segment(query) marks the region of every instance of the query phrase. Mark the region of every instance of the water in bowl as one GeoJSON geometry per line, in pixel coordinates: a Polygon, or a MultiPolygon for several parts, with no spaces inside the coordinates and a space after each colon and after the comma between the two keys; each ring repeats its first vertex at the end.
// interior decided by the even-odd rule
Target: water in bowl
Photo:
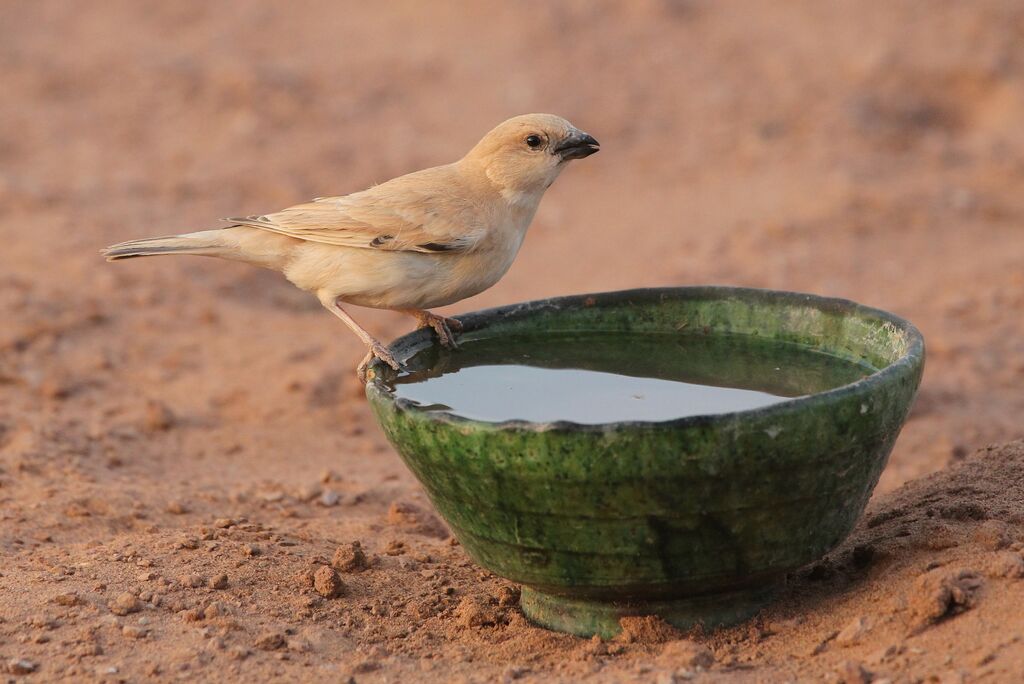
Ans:
{"type": "Polygon", "coordinates": [[[711,415],[759,408],[799,396],[817,393],[857,381],[875,371],[872,367],[796,345],[743,335],[584,333],[546,333],[462,340],[457,350],[444,350],[434,345],[409,359],[405,370],[387,383],[394,394],[427,410],[447,412],[479,421],[500,422],[511,420],[597,424],[624,421],[662,421],[697,415],[711,415]]]}

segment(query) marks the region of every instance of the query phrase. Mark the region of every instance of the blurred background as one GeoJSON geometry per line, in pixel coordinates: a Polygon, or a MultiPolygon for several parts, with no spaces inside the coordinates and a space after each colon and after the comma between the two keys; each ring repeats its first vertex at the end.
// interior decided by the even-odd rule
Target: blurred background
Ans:
{"type": "MultiPolygon", "coordinates": [[[[9,1],[0,5],[0,306],[0,446],[44,461],[65,452],[63,467],[106,483],[133,472],[133,482],[222,482],[224,478],[299,477],[297,470],[336,464],[340,451],[354,469],[401,469],[364,409],[352,371],[363,352],[355,337],[279,276],[236,264],[186,257],[105,264],[96,251],[120,240],[217,226],[218,217],[271,211],[315,196],[347,193],[413,170],[458,159],[487,129],[511,115],[542,110],[565,116],[602,141],[602,154],[572,167],[546,196],[518,260],[500,285],[446,313],[547,296],[631,287],[717,283],[797,290],[849,298],[906,316],[923,330],[929,344],[928,370],[918,405],[882,482],[882,490],[950,464],[981,444],[1020,436],[1024,399],[1024,7],[1018,0],[864,2],[643,0],[627,2],[233,2],[124,0],[103,2],[9,1]],[[125,468],[114,473],[94,453],[97,436],[122,433],[171,415],[181,429],[130,447],[104,446],[125,468]]],[[[385,338],[409,329],[404,316],[359,310],[356,318],[385,338]]]]}
{"type": "MultiPolygon", "coordinates": [[[[144,0],[5,0],[0,3],[0,418],[0,639],[8,671],[81,681],[82,675],[150,679],[163,671],[202,678],[309,679],[310,673],[373,672],[415,682],[437,667],[436,681],[498,681],[509,663],[532,656],[536,671],[579,677],[602,667],[573,640],[529,628],[514,608],[514,589],[476,569],[457,546],[437,537],[428,501],[372,421],[353,370],[365,351],[352,333],[279,276],[239,264],[189,257],[104,263],[97,251],[116,241],[218,226],[217,218],[271,211],[318,196],[348,193],[420,168],[456,160],[495,124],[518,113],[562,114],[602,141],[602,153],[572,166],[546,195],[518,260],[497,287],[446,310],[448,314],[533,298],[644,286],[723,284],[788,289],[849,298],[906,316],[925,332],[929,356],[921,394],[877,490],[883,497],[903,483],[950,466],[985,444],[1024,436],[1024,8],[1020,0],[705,0],[404,2],[144,0]],[[353,598],[324,601],[300,580],[351,540],[362,540],[376,570],[345,578],[353,598]],[[473,631],[494,604],[505,606],[509,627],[473,631]]],[[[820,679],[833,656],[815,657],[849,620],[889,604],[892,573],[806,608],[767,647],[757,629],[718,649],[718,656],[764,665],[773,647],[789,681],[820,679]]],[[[982,664],[1002,647],[1018,601],[997,599],[946,641],[923,643],[920,680],[972,635],[982,664]]],[[[355,318],[387,340],[411,329],[406,316],[356,309],[355,318]]],[[[952,533],[941,526],[908,543],[944,550],[952,533]]],[[[890,654],[900,636],[881,632],[861,650],[890,654]]],[[[891,518],[911,504],[889,497],[891,518]]],[[[630,682],[631,658],[614,666],[630,682]]],[[[917,573],[925,560],[900,551],[917,573]]],[[[979,491],[949,479],[949,491],[979,491]]]]}

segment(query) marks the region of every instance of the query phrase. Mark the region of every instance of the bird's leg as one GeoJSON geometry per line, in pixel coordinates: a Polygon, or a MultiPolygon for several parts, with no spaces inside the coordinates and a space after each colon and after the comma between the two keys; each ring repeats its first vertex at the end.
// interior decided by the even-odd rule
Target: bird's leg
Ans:
{"type": "Polygon", "coordinates": [[[415,317],[419,323],[419,328],[430,327],[436,332],[442,345],[447,348],[456,348],[457,345],[453,331],[460,332],[463,328],[462,323],[455,319],[443,317],[432,313],[426,310],[412,309],[402,310],[402,313],[415,317]]]}
{"type": "Polygon", "coordinates": [[[357,375],[361,382],[365,382],[367,366],[374,358],[378,358],[395,370],[400,370],[401,366],[388,349],[364,329],[341,307],[340,300],[335,299],[324,305],[329,311],[341,319],[369,348],[369,352],[357,368],[357,375]]]}

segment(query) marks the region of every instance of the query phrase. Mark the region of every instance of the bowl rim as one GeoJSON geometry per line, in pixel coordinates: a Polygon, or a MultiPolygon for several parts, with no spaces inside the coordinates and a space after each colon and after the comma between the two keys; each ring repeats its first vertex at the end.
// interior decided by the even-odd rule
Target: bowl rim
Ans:
{"type": "MultiPolygon", "coordinates": [[[[424,410],[416,402],[395,396],[383,383],[381,361],[375,358],[369,366],[365,388],[368,398],[376,397],[393,404],[397,413],[406,413],[431,422],[489,430],[604,432],[626,429],[644,429],[687,428],[734,421],[740,418],[770,418],[794,411],[809,403],[838,403],[853,395],[866,394],[924,363],[925,345],[923,336],[916,326],[900,316],[846,299],[792,291],[745,287],[708,285],[640,288],[568,295],[522,302],[484,309],[454,316],[467,332],[483,329],[496,320],[526,317],[540,310],[602,306],[641,298],[650,301],[667,297],[693,299],[730,297],[769,300],[777,304],[810,305],[821,310],[837,310],[876,318],[889,323],[906,334],[907,346],[902,355],[893,362],[861,379],[823,392],[799,396],[758,408],[723,413],[694,415],[657,421],[619,421],[603,423],[580,423],[568,420],[545,422],[522,420],[490,421],[468,418],[448,411],[424,410]]],[[[438,344],[431,329],[422,328],[397,338],[387,346],[401,360],[423,349],[423,343],[438,344]]]]}

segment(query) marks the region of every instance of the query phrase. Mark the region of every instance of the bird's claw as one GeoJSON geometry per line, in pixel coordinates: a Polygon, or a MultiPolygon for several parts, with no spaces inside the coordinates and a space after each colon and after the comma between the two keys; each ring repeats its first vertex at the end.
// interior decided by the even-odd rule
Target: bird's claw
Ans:
{"type": "Polygon", "coordinates": [[[401,365],[387,347],[382,344],[375,342],[370,346],[367,354],[357,368],[357,376],[361,383],[366,383],[368,376],[368,367],[375,357],[382,361],[395,371],[401,370],[401,365]]]}
{"type": "Polygon", "coordinates": [[[442,346],[449,349],[457,349],[458,345],[453,331],[457,332],[461,332],[463,328],[462,323],[456,319],[425,313],[420,319],[420,328],[428,327],[433,329],[437,334],[442,346]]]}

